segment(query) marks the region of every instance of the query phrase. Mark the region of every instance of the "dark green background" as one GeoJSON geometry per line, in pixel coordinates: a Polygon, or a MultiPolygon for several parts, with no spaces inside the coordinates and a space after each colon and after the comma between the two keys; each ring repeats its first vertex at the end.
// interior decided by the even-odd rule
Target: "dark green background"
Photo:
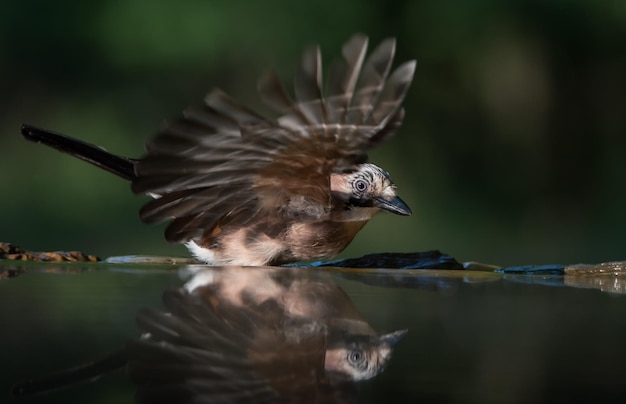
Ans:
{"type": "Polygon", "coordinates": [[[624,161],[626,146],[626,5],[623,1],[495,0],[449,1],[227,1],[8,1],[0,3],[0,167],[2,179],[0,210],[0,239],[34,250],[78,249],[101,256],[144,253],[186,255],[182,246],[169,246],[162,237],[163,227],[142,225],[136,213],[145,199],[133,196],[125,182],[76,160],[22,140],[18,130],[22,121],[66,133],[126,155],[141,156],[144,140],[155,133],[163,119],[177,115],[187,105],[200,103],[205,93],[216,85],[252,107],[260,106],[254,90],[256,77],[271,65],[287,80],[302,47],[320,42],[325,60],[338,56],[341,44],[355,31],[367,33],[374,43],[389,35],[398,37],[398,61],[418,59],[416,77],[406,102],[407,117],[399,135],[371,154],[373,161],[390,171],[401,193],[415,213],[409,218],[382,214],[363,230],[343,256],[355,256],[366,252],[442,250],[462,260],[476,260],[504,264],[624,260],[626,183],[624,161]]]}

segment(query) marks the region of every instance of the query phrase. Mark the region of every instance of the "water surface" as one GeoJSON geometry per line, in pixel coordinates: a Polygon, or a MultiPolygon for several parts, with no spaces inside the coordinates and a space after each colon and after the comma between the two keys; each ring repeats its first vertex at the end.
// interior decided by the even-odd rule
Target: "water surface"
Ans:
{"type": "MultiPolygon", "coordinates": [[[[380,334],[405,329],[409,332],[396,345],[384,371],[369,380],[356,383],[356,392],[349,398],[361,402],[387,402],[391,396],[399,402],[491,403],[568,402],[583,400],[598,402],[621,402],[626,392],[624,362],[626,358],[626,296],[568,281],[562,276],[504,275],[490,272],[428,270],[343,270],[310,269],[294,270],[298,277],[329,283],[344,291],[365,321],[380,334]]],[[[0,281],[0,320],[2,324],[2,402],[8,401],[11,386],[22,379],[44,375],[89,361],[138,338],[141,332],[136,323],[137,312],[146,307],[164,311],[162,296],[164,291],[180,288],[183,282],[177,265],[37,264],[0,261],[0,268],[29,269],[20,276],[0,281]]],[[[52,403],[132,403],[135,386],[122,371],[106,375],[95,381],[50,394],[19,400],[23,402],[52,403]]],[[[621,283],[621,278],[613,277],[594,284],[621,283]]]]}

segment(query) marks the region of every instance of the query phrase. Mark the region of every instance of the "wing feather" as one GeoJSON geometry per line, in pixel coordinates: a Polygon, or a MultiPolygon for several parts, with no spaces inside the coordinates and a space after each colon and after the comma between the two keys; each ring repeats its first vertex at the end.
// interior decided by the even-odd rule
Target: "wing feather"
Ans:
{"type": "Polygon", "coordinates": [[[363,67],[362,72],[359,78],[358,87],[350,105],[349,122],[367,123],[371,112],[384,85],[392,63],[395,52],[395,39],[391,38],[384,41],[370,54],[363,67]]]}
{"type": "Polygon", "coordinates": [[[329,73],[327,89],[327,99],[329,119],[330,122],[343,123],[346,121],[348,108],[353,96],[367,50],[368,42],[368,38],[360,34],[355,34],[343,47],[342,52],[344,59],[338,60],[332,64],[329,73]]]}
{"type": "Polygon", "coordinates": [[[314,129],[314,135],[324,133],[323,129],[323,125],[326,121],[326,115],[323,97],[321,89],[322,84],[321,57],[319,46],[315,46],[304,51],[300,62],[297,66],[294,76],[294,84],[296,99],[300,110],[314,129]]]}
{"type": "Polygon", "coordinates": [[[372,123],[376,125],[377,129],[382,129],[386,124],[389,118],[393,116],[401,107],[404,98],[412,81],[416,65],[415,61],[410,61],[398,67],[388,79],[372,113],[368,118],[372,123]]]}

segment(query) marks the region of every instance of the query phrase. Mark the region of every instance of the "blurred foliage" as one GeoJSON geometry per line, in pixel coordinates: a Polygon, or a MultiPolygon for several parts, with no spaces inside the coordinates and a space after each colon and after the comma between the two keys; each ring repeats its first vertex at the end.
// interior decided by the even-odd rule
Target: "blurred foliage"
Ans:
{"type": "Polygon", "coordinates": [[[22,122],[56,130],[131,156],[141,156],[143,141],[155,133],[161,120],[174,116],[187,105],[200,103],[204,94],[216,85],[256,109],[255,79],[271,65],[287,80],[302,47],[320,42],[325,60],[338,56],[341,44],[354,32],[365,32],[374,44],[386,36],[398,37],[398,61],[418,59],[416,77],[406,102],[407,118],[398,136],[371,154],[372,160],[390,171],[402,195],[415,212],[411,218],[381,215],[362,231],[343,256],[355,256],[368,252],[442,250],[461,260],[478,260],[502,264],[595,262],[624,259],[626,179],[622,165],[626,144],[626,3],[618,1],[512,0],[435,1],[338,1],[295,2],[268,0],[262,2],[117,0],[84,2],[10,1],[0,3],[0,169],[4,173],[0,221],[0,239],[34,250],[77,249],[102,256],[140,253],[185,255],[184,247],[167,245],[162,236],[163,226],[144,226],[136,215],[144,199],[132,197],[127,184],[82,162],[23,141],[18,131],[22,122]]]}

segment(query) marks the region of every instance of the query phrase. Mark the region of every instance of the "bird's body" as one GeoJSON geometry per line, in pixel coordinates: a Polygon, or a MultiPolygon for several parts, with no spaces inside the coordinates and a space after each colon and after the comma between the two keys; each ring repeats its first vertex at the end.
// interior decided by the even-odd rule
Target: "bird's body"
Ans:
{"type": "Polygon", "coordinates": [[[271,220],[258,222],[252,226],[240,227],[221,236],[212,244],[213,248],[203,248],[194,241],[189,241],[185,244],[192,254],[201,261],[211,263],[215,265],[241,265],[258,266],[270,263],[285,263],[323,257],[331,257],[341,252],[352,240],[358,231],[366,224],[368,220],[352,221],[339,221],[329,220],[307,223],[293,221],[289,223],[282,223],[281,232],[274,237],[267,233],[267,229],[272,227],[271,220]]]}
{"type": "Polygon", "coordinates": [[[272,265],[323,257],[331,257],[341,252],[374,214],[382,209],[404,215],[410,214],[410,209],[397,195],[388,174],[377,166],[367,163],[366,151],[392,135],[400,125],[404,114],[401,104],[412,79],[415,63],[408,61],[389,75],[395,49],[394,39],[383,41],[366,60],[367,37],[356,35],[343,46],[344,59],[331,67],[325,93],[322,92],[320,48],[315,47],[305,50],[294,77],[295,101],[288,95],[273,72],[260,78],[258,89],[264,101],[282,114],[277,120],[270,120],[247,109],[219,90],[214,90],[206,97],[204,106],[186,110],[180,118],[166,123],[160,133],[146,144],[147,155],[140,159],[130,159],[113,155],[100,148],[68,137],[25,125],[21,131],[28,139],[44,143],[101,167],[131,181],[134,193],[151,195],[155,198],[141,209],[141,219],[148,223],[172,220],[166,231],[167,241],[184,243],[198,260],[215,265],[272,265]]]}

